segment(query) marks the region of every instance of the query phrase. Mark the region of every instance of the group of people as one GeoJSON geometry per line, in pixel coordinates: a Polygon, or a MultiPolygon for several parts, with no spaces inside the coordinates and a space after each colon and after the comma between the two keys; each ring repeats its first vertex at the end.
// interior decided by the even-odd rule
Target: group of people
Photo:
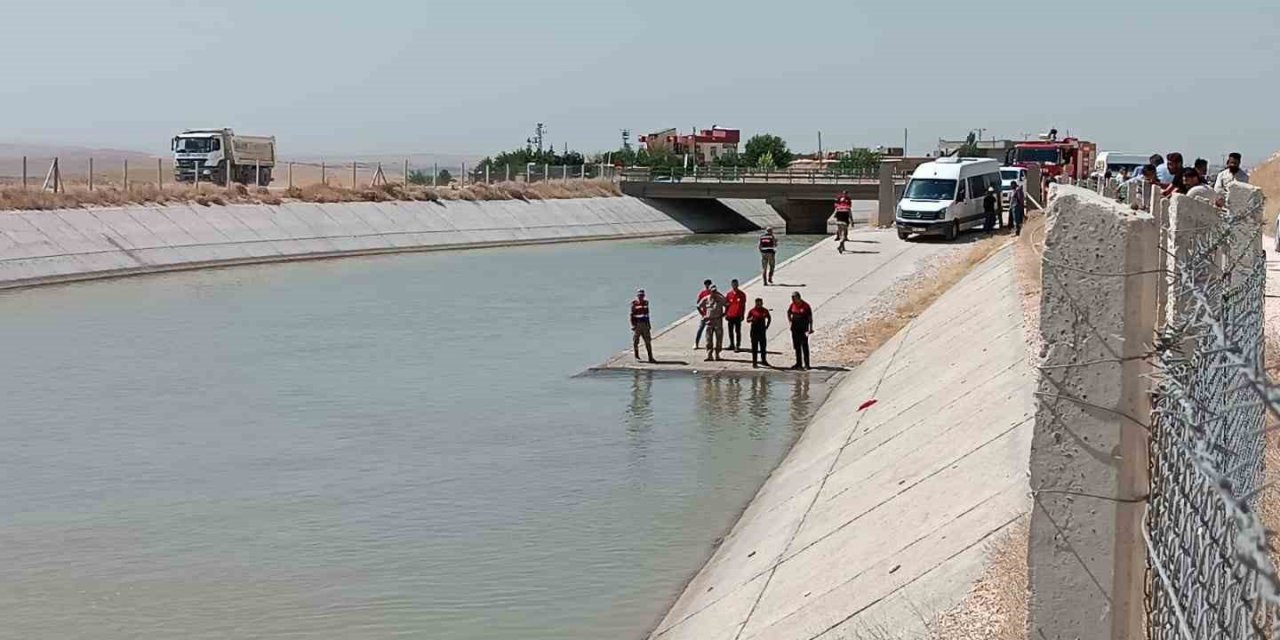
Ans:
{"type": "Polygon", "coordinates": [[[1248,172],[1241,167],[1242,155],[1234,151],[1228,155],[1225,168],[1210,180],[1208,174],[1208,161],[1202,158],[1195,160],[1191,167],[1184,166],[1184,156],[1178,152],[1172,152],[1164,156],[1155,153],[1149,158],[1149,162],[1141,167],[1136,175],[1131,177],[1123,169],[1120,175],[1119,197],[1136,209],[1148,207],[1146,201],[1154,188],[1159,188],[1163,197],[1169,197],[1175,193],[1180,193],[1209,202],[1217,206],[1223,206],[1228,187],[1234,182],[1249,183],[1248,172]]]}
{"type": "Polygon", "coordinates": [[[1020,181],[1014,181],[1009,200],[1009,220],[1007,226],[1004,220],[1003,208],[1000,195],[994,187],[989,187],[983,197],[984,231],[989,235],[993,235],[996,229],[1011,226],[1015,235],[1020,236],[1025,217],[1026,207],[1026,194],[1024,184],[1020,181]]]}
{"type": "MultiPolygon", "coordinates": [[[[729,290],[722,293],[711,279],[706,279],[694,305],[700,319],[694,345],[695,352],[702,350],[705,335],[706,361],[720,361],[724,349],[736,353],[744,350],[742,329],[744,322],[749,326],[748,335],[753,368],[770,367],[767,348],[767,334],[774,320],[762,297],[756,297],[752,306],[748,308],[748,297],[737,279],[731,280],[729,290]],[[729,343],[725,347],[726,328],[729,343]]],[[[798,292],[793,292],[786,316],[789,324],[796,360],[792,370],[806,370],[810,368],[809,336],[813,333],[814,314],[811,307],[798,292]]],[[[641,360],[640,345],[644,344],[648,363],[656,363],[652,349],[652,331],[649,302],[642,288],[630,304],[630,320],[633,336],[633,354],[637,360],[641,360]]],[[[777,239],[771,227],[757,240],[762,263],[762,285],[773,285],[773,274],[776,262],[777,239]]]]}

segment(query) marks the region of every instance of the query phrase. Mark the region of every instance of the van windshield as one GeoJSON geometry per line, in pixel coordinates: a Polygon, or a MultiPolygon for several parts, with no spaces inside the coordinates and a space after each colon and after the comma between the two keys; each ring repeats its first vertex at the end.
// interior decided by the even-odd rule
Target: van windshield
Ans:
{"type": "Polygon", "coordinates": [[[920,200],[947,201],[954,199],[956,187],[956,181],[947,179],[912,179],[906,189],[904,197],[908,199],[920,200]]]}
{"type": "Polygon", "coordinates": [[[1002,180],[1010,181],[1014,181],[1018,180],[1019,176],[1019,170],[1001,170],[1001,174],[1002,180]]]}

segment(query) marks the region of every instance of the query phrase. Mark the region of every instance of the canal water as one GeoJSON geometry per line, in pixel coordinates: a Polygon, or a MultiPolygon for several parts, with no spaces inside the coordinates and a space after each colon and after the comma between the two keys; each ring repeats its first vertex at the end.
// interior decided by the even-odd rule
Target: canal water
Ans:
{"type": "MultiPolygon", "coordinates": [[[[0,638],[307,638],[558,639],[639,638],[653,625],[792,442],[825,391],[792,378],[703,379],[686,376],[616,375],[573,377],[629,343],[626,305],[637,285],[649,290],[659,326],[687,312],[702,278],[750,277],[759,264],[749,236],[700,237],[416,254],[186,273],[12,292],[0,296],[0,638]]],[[[784,257],[817,239],[784,237],[784,257]]]]}

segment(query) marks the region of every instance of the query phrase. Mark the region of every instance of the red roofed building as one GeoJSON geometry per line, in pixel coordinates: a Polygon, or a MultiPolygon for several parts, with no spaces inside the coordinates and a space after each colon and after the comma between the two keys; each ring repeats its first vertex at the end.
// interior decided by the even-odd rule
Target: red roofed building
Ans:
{"type": "Polygon", "coordinates": [[[690,135],[679,135],[676,129],[669,129],[641,136],[639,140],[651,152],[663,150],[679,155],[689,154],[696,163],[701,165],[711,163],[722,156],[737,154],[741,136],[740,130],[714,127],[690,135]]]}

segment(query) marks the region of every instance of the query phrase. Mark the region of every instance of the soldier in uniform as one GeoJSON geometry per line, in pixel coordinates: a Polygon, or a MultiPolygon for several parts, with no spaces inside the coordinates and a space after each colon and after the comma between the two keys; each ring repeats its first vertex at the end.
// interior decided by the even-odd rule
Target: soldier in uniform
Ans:
{"type": "Polygon", "coordinates": [[[636,359],[640,360],[639,344],[643,339],[649,363],[655,363],[656,361],[653,356],[651,341],[651,327],[649,305],[644,290],[639,288],[636,293],[636,298],[631,302],[630,313],[630,321],[633,333],[633,351],[636,359]]]}

